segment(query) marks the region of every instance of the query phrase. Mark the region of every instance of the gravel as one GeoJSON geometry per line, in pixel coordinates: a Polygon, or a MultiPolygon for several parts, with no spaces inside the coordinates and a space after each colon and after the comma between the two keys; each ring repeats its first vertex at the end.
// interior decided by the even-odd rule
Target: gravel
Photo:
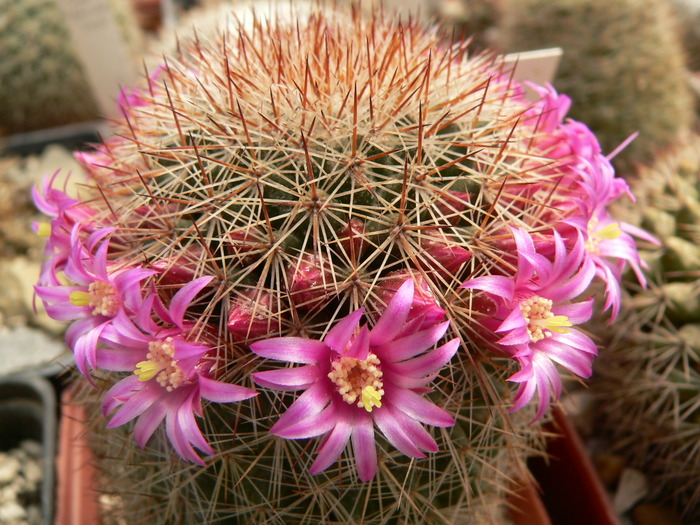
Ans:
{"type": "Polygon", "coordinates": [[[16,448],[6,451],[0,451],[0,524],[7,525],[38,525],[42,524],[41,507],[42,453],[41,445],[37,442],[32,440],[25,440],[16,448]]]}

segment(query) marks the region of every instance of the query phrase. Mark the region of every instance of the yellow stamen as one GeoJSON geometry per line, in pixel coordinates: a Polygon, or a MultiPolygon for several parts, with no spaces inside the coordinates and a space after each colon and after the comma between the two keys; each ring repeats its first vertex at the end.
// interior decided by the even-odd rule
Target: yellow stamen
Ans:
{"type": "Polygon", "coordinates": [[[382,396],[374,387],[370,385],[365,387],[362,391],[362,395],[361,399],[364,407],[367,412],[372,412],[374,406],[381,408],[382,405],[381,400],[382,396]]]}

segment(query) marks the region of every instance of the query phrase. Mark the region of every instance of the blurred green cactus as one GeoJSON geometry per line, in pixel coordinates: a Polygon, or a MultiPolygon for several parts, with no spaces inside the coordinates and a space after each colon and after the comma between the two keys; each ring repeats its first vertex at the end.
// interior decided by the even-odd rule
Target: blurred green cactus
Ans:
{"type": "Polygon", "coordinates": [[[635,132],[639,132],[638,138],[613,160],[623,175],[634,171],[636,165],[650,162],[657,152],[675,143],[679,135],[687,132],[694,121],[693,101],[677,21],[666,0],[512,0],[506,3],[499,31],[499,46],[508,52],[523,51],[556,46],[563,48],[563,57],[554,82],[555,88],[572,96],[571,117],[584,122],[597,134],[605,152],[609,153],[635,132]]]}
{"type": "Polygon", "coordinates": [[[630,221],[646,228],[660,239],[663,247],[647,250],[646,257],[651,266],[650,288],[645,290],[630,285],[624,313],[618,326],[608,336],[596,367],[595,393],[605,400],[599,405],[607,434],[612,438],[615,450],[627,458],[630,465],[641,470],[650,477],[651,498],[673,503],[690,521],[700,519],[700,411],[700,256],[698,250],[700,239],[700,137],[694,136],[657,161],[653,166],[642,169],[633,187],[639,205],[632,214],[628,209],[630,221]]]}

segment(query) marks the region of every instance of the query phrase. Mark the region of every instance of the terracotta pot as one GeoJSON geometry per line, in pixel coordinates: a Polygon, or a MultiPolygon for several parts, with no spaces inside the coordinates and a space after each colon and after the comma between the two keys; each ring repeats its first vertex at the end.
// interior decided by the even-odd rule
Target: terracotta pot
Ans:
{"type": "MultiPolygon", "coordinates": [[[[531,472],[539,484],[543,503],[547,510],[552,525],[621,525],[613,509],[607,493],[594,468],[580,436],[571,421],[558,407],[553,410],[554,422],[546,429],[557,436],[549,440],[547,451],[550,459],[538,458],[532,459],[529,463],[531,472]]],[[[526,525],[531,522],[519,522],[518,525],[526,525]]]]}
{"type": "Polygon", "coordinates": [[[86,417],[84,408],[74,401],[73,388],[69,386],[61,393],[61,414],[59,426],[58,454],[56,461],[56,477],[57,481],[55,525],[73,525],[100,524],[98,493],[94,490],[97,471],[85,435],[85,427],[83,423],[86,417]]]}

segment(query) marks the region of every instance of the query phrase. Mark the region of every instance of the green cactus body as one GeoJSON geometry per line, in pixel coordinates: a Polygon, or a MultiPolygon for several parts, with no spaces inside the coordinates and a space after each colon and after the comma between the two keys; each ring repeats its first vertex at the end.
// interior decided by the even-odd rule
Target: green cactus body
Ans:
{"type": "Polygon", "coordinates": [[[639,135],[614,161],[623,174],[633,172],[635,165],[651,162],[657,152],[674,143],[680,134],[686,133],[694,121],[693,102],[688,80],[683,50],[678,34],[677,23],[666,1],[652,0],[513,0],[505,8],[499,34],[500,46],[510,52],[523,51],[556,46],[563,48],[563,55],[554,83],[555,87],[572,97],[571,117],[586,123],[598,136],[605,152],[611,152],[636,131],[639,135]]]}
{"type": "Polygon", "coordinates": [[[629,222],[648,228],[662,243],[662,247],[646,252],[646,258],[650,265],[652,278],[647,290],[629,286],[628,307],[614,336],[609,336],[595,370],[599,379],[593,390],[605,400],[601,407],[607,433],[612,437],[616,450],[627,458],[631,465],[650,476],[651,498],[673,503],[691,523],[700,517],[700,490],[697,483],[700,473],[700,357],[698,350],[700,319],[700,282],[698,278],[697,246],[700,239],[700,215],[698,211],[698,192],[700,188],[700,137],[695,136],[658,160],[654,166],[642,170],[633,188],[640,205],[629,222]]]}

